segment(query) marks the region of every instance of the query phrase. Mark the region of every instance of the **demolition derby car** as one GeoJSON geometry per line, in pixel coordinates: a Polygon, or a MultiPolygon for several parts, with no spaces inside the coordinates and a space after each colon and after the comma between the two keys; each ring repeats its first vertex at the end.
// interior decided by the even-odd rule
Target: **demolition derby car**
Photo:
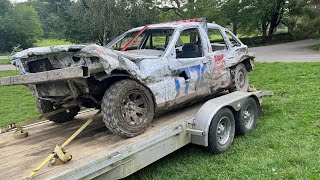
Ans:
{"type": "Polygon", "coordinates": [[[113,132],[125,137],[132,137],[143,133],[151,122],[156,113],[166,111],[194,100],[226,90],[233,91],[247,91],[249,85],[248,72],[253,69],[254,54],[248,52],[248,47],[241,42],[231,31],[216,24],[206,22],[204,18],[149,25],[132,29],[121,35],[105,46],[93,45],[72,45],[32,48],[19,52],[12,56],[12,63],[21,70],[21,75],[3,78],[0,82],[4,85],[27,85],[36,99],[37,107],[42,114],[68,107],[66,111],[50,116],[49,120],[59,123],[71,120],[76,116],[81,107],[94,108],[101,108],[104,122],[108,129],[113,132]]]}

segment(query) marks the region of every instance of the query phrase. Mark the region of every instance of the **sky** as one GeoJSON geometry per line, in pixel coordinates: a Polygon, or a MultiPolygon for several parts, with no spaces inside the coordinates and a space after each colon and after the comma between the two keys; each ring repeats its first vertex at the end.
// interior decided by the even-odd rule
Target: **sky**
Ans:
{"type": "Polygon", "coordinates": [[[13,3],[15,3],[24,2],[28,0],[9,0],[13,3]]]}

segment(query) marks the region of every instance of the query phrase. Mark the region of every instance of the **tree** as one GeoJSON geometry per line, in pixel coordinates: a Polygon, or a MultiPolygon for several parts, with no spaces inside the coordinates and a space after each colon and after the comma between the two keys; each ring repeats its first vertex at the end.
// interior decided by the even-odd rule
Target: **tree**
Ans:
{"type": "Polygon", "coordinates": [[[67,22],[65,30],[65,34],[68,40],[75,42],[95,42],[101,45],[104,45],[120,34],[133,27],[141,26],[158,21],[158,10],[153,5],[152,0],[143,1],[127,0],[111,1],[113,0],[80,0],[72,3],[68,10],[69,14],[66,17],[65,21],[67,22]]]}
{"type": "Polygon", "coordinates": [[[0,1],[0,8],[1,12],[0,10],[0,16],[4,16],[12,7],[12,6],[9,0],[4,0],[0,1]]]}
{"type": "Polygon", "coordinates": [[[32,46],[42,35],[42,31],[41,26],[38,15],[35,10],[32,6],[27,6],[22,4],[18,4],[15,6],[10,6],[7,13],[0,17],[0,51],[3,52],[10,51],[16,46],[20,45],[21,48],[28,48],[32,46]]]}
{"type": "Polygon", "coordinates": [[[51,38],[60,39],[64,37],[63,30],[64,32],[66,22],[64,17],[67,15],[69,6],[73,3],[69,0],[30,0],[27,2],[22,4],[24,4],[29,5],[34,7],[38,14],[40,18],[40,20],[44,33],[44,37],[47,38],[51,38]]]}

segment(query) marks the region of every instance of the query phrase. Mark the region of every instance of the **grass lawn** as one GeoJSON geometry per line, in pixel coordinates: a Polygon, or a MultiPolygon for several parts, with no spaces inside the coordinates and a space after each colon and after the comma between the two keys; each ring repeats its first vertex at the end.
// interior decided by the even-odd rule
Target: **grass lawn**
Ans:
{"type": "Polygon", "coordinates": [[[72,44],[71,42],[63,40],[51,39],[42,39],[42,40],[34,44],[34,46],[39,47],[48,46],[63,45],[72,44]]]}
{"type": "Polygon", "coordinates": [[[0,65],[9,64],[11,64],[11,61],[8,59],[3,59],[5,60],[1,59],[0,61],[0,65]]]}
{"type": "MultiPolygon", "coordinates": [[[[271,98],[267,98],[263,99],[264,114],[258,121],[257,129],[247,136],[236,138],[231,148],[223,154],[219,155],[213,155],[205,152],[203,148],[195,145],[189,145],[158,161],[130,176],[126,179],[246,179],[319,179],[320,175],[319,163],[320,161],[320,143],[319,139],[320,133],[320,98],[319,94],[320,90],[320,76],[318,71],[320,67],[320,63],[256,63],[255,69],[250,75],[251,82],[257,89],[272,90],[275,92],[275,96],[271,98]]],[[[4,87],[0,86],[1,99],[0,103],[1,107],[0,112],[1,117],[0,122],[3,125],[13,121],[17,121],[37,115],[33,97],[31,97],[27,88],[19,86],[13,87],[4,87]]],[[[14,75],[16,71],[1,71],[0,76],[14,75]]]]}
{"type": "MultiPolygon", "coordinates": [[[[30,118],[35,116],[39,114],[38,113],[35,106],[35,102],[34,98],[30,93],[27,87],[23,86],[0,86],[0,92],[1,96],[0,105],[0,126],[3,126],[13,122],[19,122],[26,119],[26,118],[30,118]]],[[[16,75],[16,71],[0,71],[0,78],[6,76],[11,76],[16,75]]]]}
{"type": "Polygon", "coordinates": [[[318,51],[320,51],[320,44],[316,44],[318,45],[311,46],[311,49],[318,51]]]}

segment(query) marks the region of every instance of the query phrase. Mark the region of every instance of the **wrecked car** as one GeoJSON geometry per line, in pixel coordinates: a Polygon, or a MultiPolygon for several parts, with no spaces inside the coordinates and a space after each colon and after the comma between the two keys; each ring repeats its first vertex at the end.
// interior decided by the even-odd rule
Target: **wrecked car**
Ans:
{"type": "Polygon", "coordinates": [[[247,91],[249,84],[248,74],[253,68],[254,54],[248,52],[248,47],[241,42],[234,34],[227,29],[213,23],[207,23],[203,17],[189,20],[149,25],[132,29],[121,35],[105,46],[93,45],[71,45],[47,47],[31,48],[17,53],[11,58],[14,65],[20,69],[21,75],[3,78],[0,82],[4,85],[27,85],[36,99],[36,104],[40,113],[47,113],[65,107],[69,109],[49,117],[49,120],[59,123],[71,120],[76,116],[81,107],[92,108],[97,107],[102,109],[103,120],[107,128],[112,132],[125,137],[132,137],[143,133],[151,122],[155,114],[222,91],[247,91]]]}

